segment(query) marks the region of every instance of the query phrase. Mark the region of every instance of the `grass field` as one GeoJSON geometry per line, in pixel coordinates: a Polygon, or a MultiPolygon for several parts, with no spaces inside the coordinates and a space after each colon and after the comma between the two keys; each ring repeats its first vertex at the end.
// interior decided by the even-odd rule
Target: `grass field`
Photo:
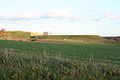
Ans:
{"type": "Polygon", "coordinates": [[[10,49],[10,48],[21,51],[25,51],[28,52],[28,51],[32,53],[32,52],[38,54],[39,54],[43,53],[44,49],[47,53],[51,53],[58,54],[60,53],[61,55],[70,57],[79,59],[84,58],[84,59],[88,59],[90,54],[93,54],[94,59],[99,60],[99,59],[104,60],[110,60],[114,61],[115,59],[115,61],[119,60],[120,56],[120,46],[112,44],[90,44],[84,43],[72,44],[74,43],[70,44],[62,44],[50,43],[52,44],[48,43],[44,43],[32,42],[27,42],[11,41],[7,41],[1,40],[0,43],[0,45],[1,43],[0,48],[6,48],[10,49]]]}
{"type": "Polygon", "coordinates": [[[96,44],[80,43],[76,44],[72,43],[67,44],[49,43],[27,42],[13,41],[1,40],[0,41],[0,66],[0,74],[1,80],[119,80],[120,78],[120,46],[119,46],[115,44],[96,44]]]}

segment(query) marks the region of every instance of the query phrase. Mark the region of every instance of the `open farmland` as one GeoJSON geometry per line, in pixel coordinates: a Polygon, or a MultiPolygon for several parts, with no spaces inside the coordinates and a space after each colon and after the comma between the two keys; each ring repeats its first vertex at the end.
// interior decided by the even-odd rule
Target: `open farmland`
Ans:
{"type": "Polygon", "coordinates": [[[120,78],[120,46],[119,46],[115,44],[95,44],[81,43],[75,44],[71,43],[67,44],[47,43],[29,42],[12,41],[4,40],[0,40],[0,56],[1,54],[0,61],[0,65],[2,65],[0,68],[0,74],[1,80],[48,80],[59,80],[57,79],[64,80],[77,80],[75,79],[82,80],[96,80],[94,79],[101,80],[111,80],[109,79],[115,80],[119,80],[120,78]]]}
{"type": "Polygon", "coordinates": [[[90,44],[84,43],[72,44],[74,43],[70,44],[62,44],[50,43],[46,43],[30,42],[25,42],[13,41],[9,41],[1,40],[0,43],[0,45],[1,43],[0,48],[4,48],[11,49],[11,48],[19,51],[31,52],[32,54],[32,52],[38,54],[42,54],[44,50],[45,51],[48,53],[61,54],[61,55],[70,57],[79,59],[84,58],[82,59],[87,59],[91,56],[88,55],[93,54],[94,59],[109,60],[113,60],[113,61],[115,60],[116,61],[120,59],[119,56],[120,58],[120,46],[113,44],[90,44]]]}

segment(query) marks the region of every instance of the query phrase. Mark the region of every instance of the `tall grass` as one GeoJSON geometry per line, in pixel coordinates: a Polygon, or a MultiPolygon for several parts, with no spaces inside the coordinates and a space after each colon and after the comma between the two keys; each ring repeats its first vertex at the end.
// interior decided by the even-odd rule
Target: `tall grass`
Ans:
{"type": "Polygon", "coordinates": [[[120,80],[120,69],[118,65],[106,64],[100,63],[96,63],[94,60],[93,54],[90,54],[90,60],[86,63],[80,63],[76,61],[72,61],[68,58],[63,58],[61,54],[60,55],[47,53],[44,49],[43,54],[32,54],[25,52],[27,53],[21,52],[15,52],[14,49],[1,49],[0,52],[0,80],[120,80]]]}

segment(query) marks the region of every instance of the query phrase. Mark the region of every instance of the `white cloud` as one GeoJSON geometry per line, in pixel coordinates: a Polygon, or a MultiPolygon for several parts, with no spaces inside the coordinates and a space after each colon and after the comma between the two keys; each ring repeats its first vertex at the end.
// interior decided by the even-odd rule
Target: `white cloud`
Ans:
{"type": "Polygon", "coordinates": [[[118,18],[118,16],[111,12],[107,12],[102,14],[96,14],[98,15],[95,14],[90,16],[94,22],[95,20],[96,22],[101,21],[105,19],[110,20],[117,20],[118,18]]]}
{"type": "Polygon", "coordinates": [[[118,16],[111,12],[107,12],[106,14],[105,12],[105,17],[108,19],[118,19],[118,16]]]}
{"type": "Polygon", "coordinates": [[[0,23],[10,23],[21,24],[24,22],[22,21],[12,21],[4,20],[0,20],[0,23]]]}
{"type": "Polygon", "coordinates": [[[54,18],[71,18],[72,17],[72,13],[67,11],[50,11],[52,12],[48,12],[47,15],[48,16],[54,18]]]}
{"type": "Polygon", "coordinates": [[[118,19],[118,16],[111,12],[107,12],[106,14],[105,12],[105,17],[108,19],[114,19],[114,20],[118,19]]]}
{"type": "Polygon", "coordinates": [[[47,13],[42,15],[37,13],[38,14],[34,13],[24,14],[13,15],[15,16],[11,15],[0,16],[0,22],[9,23],[22,23],[24,21],[28,21],[28,22],[32,20],[37,20],[46,19],[44,20],[51,19],[57,19],[58,20],[65,19],[69,21],[81,21],[82,20],[80,16],[73,16],[71,12],[67,11],[51,11],[47,13]]]}
{"type": "Polygon", "coordinates": [[[30,14],[20,14],[14,17],[19,18],[39,18],[41,16],[38,14],[34,14],[28,13],[30,14]]]}

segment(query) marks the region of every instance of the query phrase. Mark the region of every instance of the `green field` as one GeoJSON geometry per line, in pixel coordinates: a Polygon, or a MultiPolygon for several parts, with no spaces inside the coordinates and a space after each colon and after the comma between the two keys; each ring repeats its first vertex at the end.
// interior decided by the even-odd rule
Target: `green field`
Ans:
{"type": "Polygon", "coordinates": [[[74,45],[74,42],[68,44],[62,43],[63,44],[57,43],[48,43],[30,42],[10,41],[4,40],[0,40],[0,65],[0,74],[1,80],[119,80],[120,78],[120,46],[115,44],[101,44],[81,43],[77,43],[77,41],[74,45]]]}

